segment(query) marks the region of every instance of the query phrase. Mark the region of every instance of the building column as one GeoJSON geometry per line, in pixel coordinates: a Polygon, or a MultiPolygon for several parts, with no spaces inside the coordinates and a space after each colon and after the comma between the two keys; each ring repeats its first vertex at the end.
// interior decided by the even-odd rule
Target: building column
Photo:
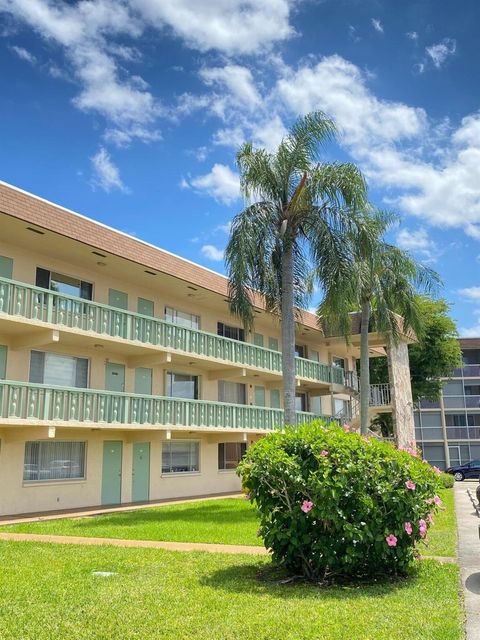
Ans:
{"type": "Polygon", "coordinates": [[[387,355],[393,420],[395,440],[398,447],[415,447],[416,443],[415,435],[415,431],[409,362],[408,347],[407,343],[400,339],[396,344],[391,335],[388,338],[387,355]]]}
{"type": "Polygon", "coordinates": [[[441,422],[443,437],[444,450],[445,458],[445,463],[447,469],[450,465],[450,459],[448,443],[448,438],[446,424],[445,410],[443,392],[443,387],[440,393],[440,401],[439,401],[441,413],[441,422]]]}

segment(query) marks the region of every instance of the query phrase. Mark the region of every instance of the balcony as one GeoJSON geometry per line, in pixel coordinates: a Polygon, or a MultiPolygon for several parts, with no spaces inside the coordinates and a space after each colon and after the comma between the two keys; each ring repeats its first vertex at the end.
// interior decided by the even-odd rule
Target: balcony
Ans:
{"type": "MultiPolygon", "coordinates": [[[[245,431],[272,431],[283,426],[283,411],[279,409],[205,401],[110,392],[101,390],[70,388],[12,381],[0,381],[0,424],[16,424],[55,426],[81,426],[91,428],[109,427],[142,428],[194,428],[199,430],[222,429],[245,431]]],[[[328,421],[332,418],[305,412],[297,412],[297,425],[320,417],[328,421]]]]}
{"type": "MultiPolygon", "coordinates": [[[[31,326],[52,328],[80,335],[99,337],[129,342],[133,345],[153,348],[157,351],[177,354],[240,367],[252,368],[273,374],[278,380],[282,371],[282,353],[251,344],[222,337],[212,333],[187,328],[151,317],[63,294],[0,277],[0,318],[16,322],[23,320],[31,326]]],[[[303,358],[296,358],[296,373],[299,378],[319,383],[345,385],[345,374],[343,369],[303,358]]],[[[144,366],[139,363],[131,366],[144,366]]]]}
{"type": "Polygon", "coordinates": [[[369,407],[385,407],[391,405],[391,395],[390,384],[386,383],[387,384],[378,384],[370,385],[370,390],[369,407]]]}

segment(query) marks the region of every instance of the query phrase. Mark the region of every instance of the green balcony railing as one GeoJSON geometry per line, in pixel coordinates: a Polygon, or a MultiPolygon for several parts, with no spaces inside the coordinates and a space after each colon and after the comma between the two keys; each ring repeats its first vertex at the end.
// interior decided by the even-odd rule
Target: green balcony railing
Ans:
{"type": "MultiPolygon", "coordinates": [[[[105,424],[162,426],[169,427],[248,429],[271,431],[283,426],[283,410],[245,405],[238,405],[206,401],[111,392],[100,390],[84,389],[9,381],[0,381],[0,419],[12,419],[30,421],[39,421],[84,424],[90,427],[105,424]]],[[[297,412],[297,425],[317,418],[332,419],[306,412],[297,412]]]]}
{"type": "MultiPolygon", "coordinates": [[[[252,344],[222,337],[212,333],[183,327],[166,321],[117,308],[0,277],[0,314],[27,319],[90,332],[100,335],[136,341],[170,350],[176,350],[207,358],[214,358],[233,363],[240,366],[250,366],[280,373],[282,369],[282,353],[252,344]]],[[[344,384],[344,370],[339,368],[300,358],[296,358],[296,376],[322,382],[344,384]]]]}

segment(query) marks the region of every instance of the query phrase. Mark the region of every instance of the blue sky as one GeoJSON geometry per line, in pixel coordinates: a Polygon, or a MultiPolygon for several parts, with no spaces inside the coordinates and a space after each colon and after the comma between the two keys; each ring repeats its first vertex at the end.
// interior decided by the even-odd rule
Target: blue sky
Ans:
{"type": "Polygon", "coordinates": [[[62,2],[58,0],[0,0],[0,179],[13,184],[222,272],[222,252],[228,237],[228,222],[241,208],[234,150],[246,139],[273,149],[296,116],[320,108],[336,119],[341,132],[338,143],[325,150],[328,157],[356,161],[368,178],[372,202],[403,214],[403,223],[392,235],[392,240],[438,270],[446,284],[443,294],[453,305],[452,312],[463,335],[480,335],[480,107],[477,27],[480,7],[474,0],[457,3],[441,0],[399,2],[372,0],[103,0],[62,2]]]}

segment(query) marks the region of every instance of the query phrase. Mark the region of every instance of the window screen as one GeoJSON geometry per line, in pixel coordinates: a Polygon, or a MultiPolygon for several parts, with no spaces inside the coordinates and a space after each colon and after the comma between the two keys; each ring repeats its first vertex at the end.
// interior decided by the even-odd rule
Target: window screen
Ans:
{"type": "Polygon", "coordinates": [[[174,473],[199,472],[199,443],[194,441],[182,440],[164,442],[162,446],[162,474],[174,473]]]}
{"type": "Polygon", "coordinates": [[[81,479],[85,478],[85,442],[35,441],[25,443],[24,471],[23,476],[24,481],[39,481],[81,479]]]}

